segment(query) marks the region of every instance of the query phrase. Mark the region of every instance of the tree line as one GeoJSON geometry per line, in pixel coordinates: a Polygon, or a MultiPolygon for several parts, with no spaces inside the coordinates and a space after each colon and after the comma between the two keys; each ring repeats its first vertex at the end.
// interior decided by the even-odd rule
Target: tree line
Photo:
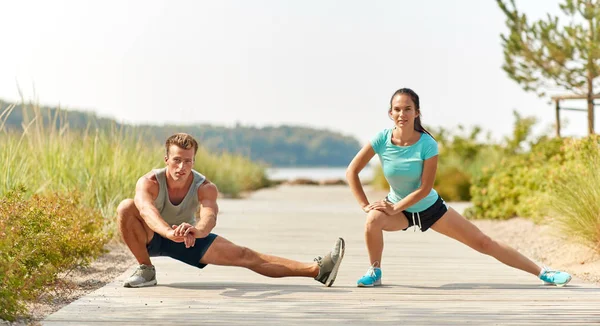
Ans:
{"type": "Polygon", "coordinates": [[[163,141],[170,135],[176,132],[187,132],[197,138],[201,145],[211,151],[241,154],[254,161],[277,167],[294,166],[300,167],[317,166],[347,166],[360,147],[359,141],[353,137],[329,130],[287,125],[260,127],[237,125],[232,127],[218,126],[206,124],[184,125],[169,124],[165,125],[133,125],[120,123],[110,118],[101,117],[93,113],[71,110],[66,111],[54,107],[14,104],[8,103],[0,100],[0,109],[6,113],[6,108],[12,107],[11,111],[0,120],[5,122],[5,129],[22,132],[33,116],[41,116],[44,120],[44,125],[59,128],[66,126],[72,130],[83,130],[96,129],[105,130],[116,129],[124,132],[143,136],[149,142],[163,141]],[[33,111],[36,107],[40,114],[33,111]]]}

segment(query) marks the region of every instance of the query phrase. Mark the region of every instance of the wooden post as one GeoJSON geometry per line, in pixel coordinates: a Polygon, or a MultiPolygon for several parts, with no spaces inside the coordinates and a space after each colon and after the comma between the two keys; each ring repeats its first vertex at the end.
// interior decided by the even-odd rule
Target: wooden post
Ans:
{"type": "Polygon", "coordinates": [[[561,137],[560,132],[561,125],[560,124],[560,112],[559,114],[560,108],[560,101],[561,100],[557,99],[555,101],[555,108],[556,126],[556,137],[560,138],[561,137]]]}

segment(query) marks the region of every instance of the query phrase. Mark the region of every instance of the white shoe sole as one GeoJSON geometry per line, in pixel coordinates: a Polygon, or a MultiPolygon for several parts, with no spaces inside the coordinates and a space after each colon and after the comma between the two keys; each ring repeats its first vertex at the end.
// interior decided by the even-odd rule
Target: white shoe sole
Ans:
{"type": "Polygon", "coordinates": [[[568,277],[570,278],[564,283],[560,284],[556,284],[557,287],[562,287],[566,285],[571,281],[572,277],[568,277]]]}
{"type": "Polygon", "coordinates": [[[569,278],[565,283],[559,284],[548,282],[544,282],[544,285],[548,286],[552,286],[563,287],[569,283],[571,281],[572,277],[569,277],[569,278]]]}
{"type": "Polygon", "coordinates": [[[378,280],[372,284],[368,285],[361,283],[359,283],[358,282],[357,287],[369,287],[380,286],[382,285],[381,280],[380,278],[379,280],[378,280]]]}
{"type": "Polygon", "coordinates": [[[340,266],[345,252],[345,242],[341,237],[341,248],[339,258],[335,264],[332,270],[325,283],[326,288],[327,287],[331,287],[333,284],[337,275],[340,266]]]}
{"type": "Polygon", "coordinates": [[[131,288],[137,288],[144,287],[153,286],[157,284],[157,280],[155,278],[154,280],[147,282],[134,285],[127,283],[124,284],[124,287],[131,288]]]}

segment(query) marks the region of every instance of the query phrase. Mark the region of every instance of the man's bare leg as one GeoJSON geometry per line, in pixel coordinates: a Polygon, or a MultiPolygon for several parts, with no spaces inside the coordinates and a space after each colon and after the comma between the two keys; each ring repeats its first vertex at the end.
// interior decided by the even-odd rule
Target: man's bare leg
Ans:
{"type": "Polygon", "coordinates": [[[151,266],[151,261],[146,246],[151,240],[155,233],[146,225],[132,199],[126,199],[120,203],[117,209],[119,230],[124,241],[127,245],[132,253],[140,264],[151,266]]]}
{"type": "Polygon", "coordinates": [[[309,263],[304,263],[280,257],[260,253],[248,248],[236,245],[224,238],[219,236],[214,241],[203,257],[200,262],[204,264],[209,264],[227,266],[235,266],[244,267],[262,275],[275,278],[291,276],[316,277],[319,272],[319,266],[317,262],[309,263]]]}

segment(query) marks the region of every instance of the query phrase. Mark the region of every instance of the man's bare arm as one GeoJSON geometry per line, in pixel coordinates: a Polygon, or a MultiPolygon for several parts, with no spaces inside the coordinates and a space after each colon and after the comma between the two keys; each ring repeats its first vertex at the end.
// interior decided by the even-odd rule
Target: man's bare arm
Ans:
{"type": "Polygon", "coordinates": [[[217,186],[207,180],[206,182],[201,185],[198,190],[198,194],[200,205],[200,212],[198,217],[197,215],[197,220],[195,228],[199,231],[195,236],[198,238],[203,238],[207,236],[216,225],[216,220],[218,212],[218,206],[217,202],[218,192],[217,186]]]}
{"type": "Polygon", "coordinates": [[[154,204],[154,199],[158,194],[158,185],[147,176],[144,176],[139,179],[136,185],[136,191],[134,199],[134,202],[139,211],[141,216],[150,229],[165,238],[169,238],[170,233],[172,233],[172,228],[164,220],[154,204]]]}

